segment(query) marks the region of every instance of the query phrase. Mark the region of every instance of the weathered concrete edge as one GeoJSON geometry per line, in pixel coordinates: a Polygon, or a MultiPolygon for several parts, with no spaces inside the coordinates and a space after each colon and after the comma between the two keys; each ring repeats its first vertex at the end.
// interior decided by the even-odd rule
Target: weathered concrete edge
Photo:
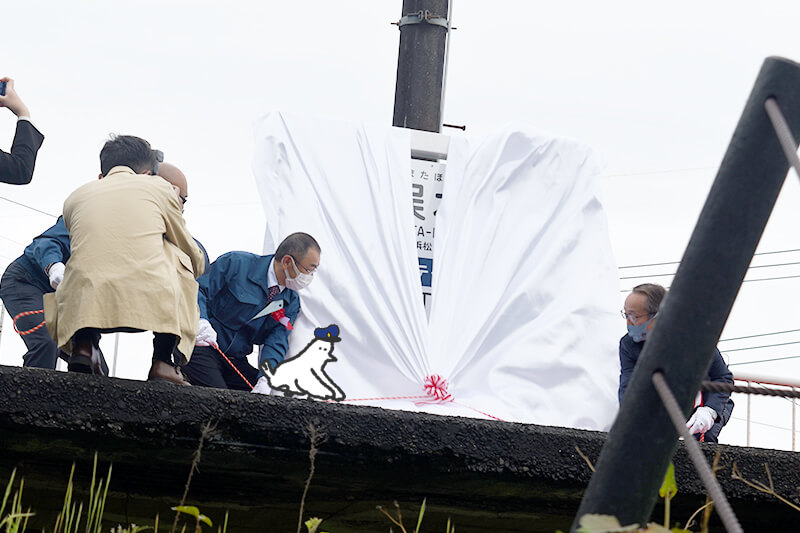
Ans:
{"type": "MultiPolygon", "coordinates": [[[[418,462],[441,474],[469,473],[521,483],[537,482],[582,490],[592,473],[575,448],[576,444],[592,461],[597,458],[606,436],[600,432],[482,420],[307,401],[204,388],[181,388],[163,384],[88,376],[13,367],[0,367],[0,429],[5,436],[14,433],[85,442],[133,442],[142,450],[195,449],[200,427],[211,419],[218,426],[209,446],[223,457],[227,454],[256,458],[288,450],[300,455],[308,454],[307,422],[314,421],[328,437],[323,450],[344,462],[375,463],[386,469],[394,456],[398,470],[418,462]]],[[[796,453],[762,449],[719,446],[723,457],[718,479],[731,500],[774,502],[773,498],[730,478],[730,466],[735,461],[746,478],[765,480],[763,464],[769,464],[776,492],[795,500],[800,478],[800,457],[796,453]]],[[[701,495],[705,492],[681,445],[674,460],[681,493],[701,495]]],[[[717,447],[704,444],[703,448],[710,461],[717,447]]]]}

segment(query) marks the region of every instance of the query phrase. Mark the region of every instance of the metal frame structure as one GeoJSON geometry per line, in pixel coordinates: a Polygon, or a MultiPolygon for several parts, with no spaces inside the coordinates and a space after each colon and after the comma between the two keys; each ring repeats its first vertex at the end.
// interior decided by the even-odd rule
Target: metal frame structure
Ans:
{"type": "MultiPolygon", "coordinates": [[[[765,375],[749,372],[736,372],[734,377],[736,381],[742,381],[749,385],[755,384],[764,385],[772,385],[787,388],[790,392],[796,392],[800,386],[800,379],[794,378],[787,376],[782,377],[765,375]]],[[[797,446],[796,440],[797,434],[796,420],[797,402],[796,398],[791,398],[792,406],[791,435],[791,450],[796,452],[797,446]]],[[[752,421],[751,412],[751,395],[748,395],[746,405],[746,446],[751,446],[751,425],[752,421]]]]}
{"type": "Polygon", "coordinates": [[[614,515],[623,523],[645,523],[651,515],[664,474],[676,448],[678,434],[652,381],[654,375],[661,374],[683,413],[687,413],[712,360],[714,350],[789,169],[789,161],[770,116],[777,108],[785,118],[786,130],[793,132],[793,144],[796,152],[800,130],[800,65],[782,58],[772,57],[765,60],[735,131],[668,294],[659,312],[658,324],[649,335],[617,417],[604,446],[572,527],[576,529],[581,516],[590,513],[614,515]]]}

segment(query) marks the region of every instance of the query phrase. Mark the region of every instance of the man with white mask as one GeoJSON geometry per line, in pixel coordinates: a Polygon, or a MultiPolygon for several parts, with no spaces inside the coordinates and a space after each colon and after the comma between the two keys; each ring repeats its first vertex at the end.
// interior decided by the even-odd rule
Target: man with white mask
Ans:
{"type": "Polygon", "coordinates": [[[243,390],[249,390],[263,377],[258,369],[248,364],[247,357],[253,350],[253,345],[263,345],[259,358],[259,366],[265,361],[273,368],[284,359],[288,350],[288,340],[292,324],[301,309],[298,293],[311,282],[320,261],[320,246],[313,237],[305,233],[292,233],[281,242],[274,255],[260,256],[252,253],[235,251],[221,255],[199,279],[198,303],[200,310],[200,321],[194,350],[190,362],[183,370],[184,375],[194,385],[243,390]],[[221,355],[217,348],[223,352],[227,359],[221,355]]]}
{"type": "MultiPolygon", "coordinates": [[[[619,346],[620,374],[618,397],[621,403],[649,333],[656,324],[659,309],[666,294],[666,289],[658,284],[647,283],[635,286],[625,301],[622,316],[626,319],[628,333],[621,338],[619,346]]],[[[729,393],[713,392],[703,392],[695,402],[693,414],[687,423],[690,432],[699,440],[707,442],[718,442],[718,436],[722,428],[730,418],[734,405],[729,393]]],[[[733,383],[733,376],[719,351],[715,349],[715,354],[704,381],[727,383],[733,383]]],[[[694,354],[684,354],[688,357],[694,354]]]]}

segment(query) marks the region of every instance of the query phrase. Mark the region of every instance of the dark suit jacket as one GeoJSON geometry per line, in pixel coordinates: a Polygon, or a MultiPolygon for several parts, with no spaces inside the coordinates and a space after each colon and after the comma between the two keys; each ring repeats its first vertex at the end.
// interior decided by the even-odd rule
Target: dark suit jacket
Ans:
{"type": "MultiPolygon", "coordinates": [[[[620,364],[621,368],[618,395],[619,402],[621,403],[633,373],[634,368],[644,346],[644,341],[636,342],[627,334],[620,339],[619,350],[620,364]]],[[[722,420],[723,426],[727,421],[733,407],[733,402],[730,398],[730,393],[704,392],[702,393],[703,405],[712,408],[722,420]],[[730,403],[729,409],[725,407],[730,403]]],[[[710,367],[704,380],[707,381],[734,384],[734,377],[717,348],[710,367]]]]}
{"type": "Polygon", "coordinates": [[[10,154],[0,150],[0,182],[19,185],[28,184],[32,178],[37,153],[45,137],[27,120],[18,120],[14,139],[10,154]]]}

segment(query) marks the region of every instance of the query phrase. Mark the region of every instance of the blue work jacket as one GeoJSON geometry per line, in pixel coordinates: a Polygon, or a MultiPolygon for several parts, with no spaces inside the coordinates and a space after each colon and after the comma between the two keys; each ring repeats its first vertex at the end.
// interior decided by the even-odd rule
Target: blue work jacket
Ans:
{"type": "Polygon", "coordinates": [[[60,262],[67,263],[71,253],[69,235],[64,223],[63,217],[59,216],[55,224],[36,237],[25,249],[23,255],[16,259],[16,263],[30,273],[36,286],[41,289],[43,293],[54,292],[50,284],[45,268],[52,263],[60,262]]]}
{"type": "MultiPolygon", "coordinates": [[[[270,315],[252,319],[270,303],[268,296],[268,269],[273,256],[261,256],[246,252],[235,251],[224,254],[211,264],[208,270],[197,280],[199,285],[198,300],[201,318],[208,319],[217,334],[217,345],[228,357],[245,357],[253,351],[253,345],[263,345],[259,361],[259,366],[266,358],[273,367],[284,359],[288,350],[289,330],[270,315]]],[[[293,324],[300,310],[300,299],[295,291],[285,288],[274,298],[283,300],[285,314],[293,324]]]]}
{"type": "MultiPolygon", "coordinates": [[[[59,216],[55,224],[36,237],[25,249],[23,255],[16,259],[14,262],[30,273],[36,286],[45,293],[54,292],[49,282],[49,278],[45,272],[46,267],[53,263],[59,262],[66,264],[70,257],[71,253],[69,234],[63,220],[63,216],[59,216]]],[[[209,266],[209,260],[206,250],[196,238],[195,240],[204,255],[206,271],[209,266]]]]}

